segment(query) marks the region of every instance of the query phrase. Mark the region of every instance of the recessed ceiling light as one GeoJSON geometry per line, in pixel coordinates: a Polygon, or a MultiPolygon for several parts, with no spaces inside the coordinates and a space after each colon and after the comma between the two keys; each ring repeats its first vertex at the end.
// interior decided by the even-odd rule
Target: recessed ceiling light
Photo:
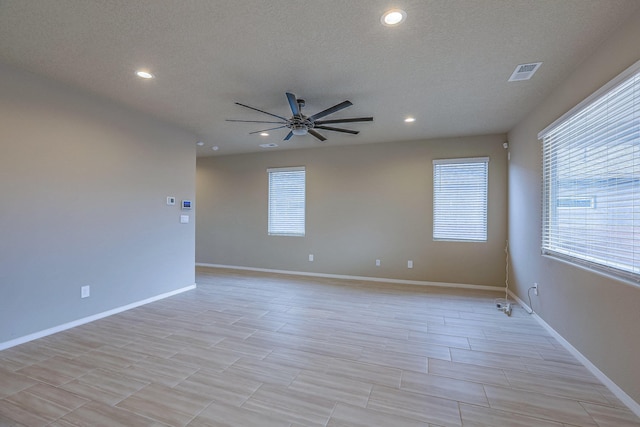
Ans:
{"type": "Polygon", "coordinates": [[[137,72],[136,70],[136,75],[141,78],[146,79],[150,79],[154,78],[154,75],[151,73],[147,71],[142,70],[138,70],[137,72]]]}
{"type": "Polygon", "coordinates": [[[260,135],[261,136],[269,136],[269,133],[265,132],[261,132],[260,135]]]}
{"type": "Polygon", "coordinates": [[[212,150],[217,151],[219,150],[219,147],[218,146],[214,146],[213,145],[212,150]]]}
{"type": "Polygon", "coordinates": [[[415,122],[416,119],[413,117],[408,117],[404,119],[404,122],[409,123],[415,122]]]}
{"type": "Polygon", "coordinates": [[[200,141],[199,141],[195,144],[198,146],[203,146],[204,144],[204,142],[200,141]]]}
{"type": "Polygon", "coordinates": [[[386,26],[395,26],[403,22],[406,18],[406,11],[399,9],[393,9],[384,13],[381,18],[381,23],[386,26]]]}
{"type": "Polygon", "coordinates": [[[268,143],[264,144],[260,144],[260,147],[265,148],[273,148],[278,147],[278,145],[274,143],[268,143]]]}

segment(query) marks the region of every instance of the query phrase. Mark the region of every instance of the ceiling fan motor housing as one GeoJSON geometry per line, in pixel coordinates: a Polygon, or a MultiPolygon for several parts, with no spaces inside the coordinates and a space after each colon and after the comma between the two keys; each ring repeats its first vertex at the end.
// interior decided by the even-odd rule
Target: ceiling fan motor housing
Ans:
{"type": "Polygon", "coordinates": [[[287,127],[291,129],[294,135],[304,135],[307,133],[308,129],[313,127],[313,122],[309,121],[306,116],[300,114],[300,116],[295,116],[291,118],[287,126],[287,127]]]}

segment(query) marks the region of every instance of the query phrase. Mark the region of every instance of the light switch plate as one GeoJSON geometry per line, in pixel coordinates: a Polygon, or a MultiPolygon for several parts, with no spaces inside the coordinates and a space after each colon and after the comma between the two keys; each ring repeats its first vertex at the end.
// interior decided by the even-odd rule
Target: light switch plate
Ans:
{"type": "Polygon", "coordinates": [[[185,224],[189,223],[189,215],[180,215],[180,223],[185,224]]]}
{"type": "Polygon", "coordinates": [[[166,199],[167,206],[168,205],[175,205],[176,199],[174,196],[168,196],[166,199]]]}

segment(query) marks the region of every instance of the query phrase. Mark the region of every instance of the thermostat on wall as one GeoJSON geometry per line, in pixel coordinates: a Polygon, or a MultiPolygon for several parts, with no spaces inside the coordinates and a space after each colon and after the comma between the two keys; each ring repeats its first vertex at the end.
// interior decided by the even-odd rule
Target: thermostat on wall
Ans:
{"type": "Polygon", "coordinates": [[[191,210],[192,208],[192,202],[189,200],[183,200],[182,203],[182,209],[185,210],[191,210]]]}

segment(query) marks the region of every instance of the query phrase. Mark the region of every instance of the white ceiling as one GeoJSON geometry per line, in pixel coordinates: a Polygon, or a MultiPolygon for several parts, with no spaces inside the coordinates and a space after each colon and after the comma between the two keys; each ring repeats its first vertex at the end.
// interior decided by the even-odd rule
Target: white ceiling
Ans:
{"type": "Polygon", "coordinates": [[[58,80],[155,116],[196,133],[206,146],[198,148],[198,156],[262,151],[258,144],[276,142],[281,149],[410,140],[507,132],[533,108],[632,13],[640,10],[639,0],[199,0],[0,0],[0,61],[58,80]],[[339,125],[361,131],[358,136],[322,131],[329,140],[322,144],[309,134],[283,142],[287,129],[272,131],[269,137],[248,134],[261,128],[260,124],[226,122],[225,119],[270,120],[268,116],[234,105],[238,101],[282,116],[291,116],[284,91],[289,91],[306,100],[305,113],[310,115],[347,99],[355,104],[327,118],[374,116],[374,122],[339,125]],[[544,64],[529,82],[506,82],[517,64],[540,61],[544,64]],[[406,22],[395,29],[380,24],[382,12],[396,6],[408,12],[406,22]],[[158,77],[150,82],[133,75],[137,68],[148,68],[158,77]],[[415,116],[416,123],[404,124],[405,116],[415,116]]]}

